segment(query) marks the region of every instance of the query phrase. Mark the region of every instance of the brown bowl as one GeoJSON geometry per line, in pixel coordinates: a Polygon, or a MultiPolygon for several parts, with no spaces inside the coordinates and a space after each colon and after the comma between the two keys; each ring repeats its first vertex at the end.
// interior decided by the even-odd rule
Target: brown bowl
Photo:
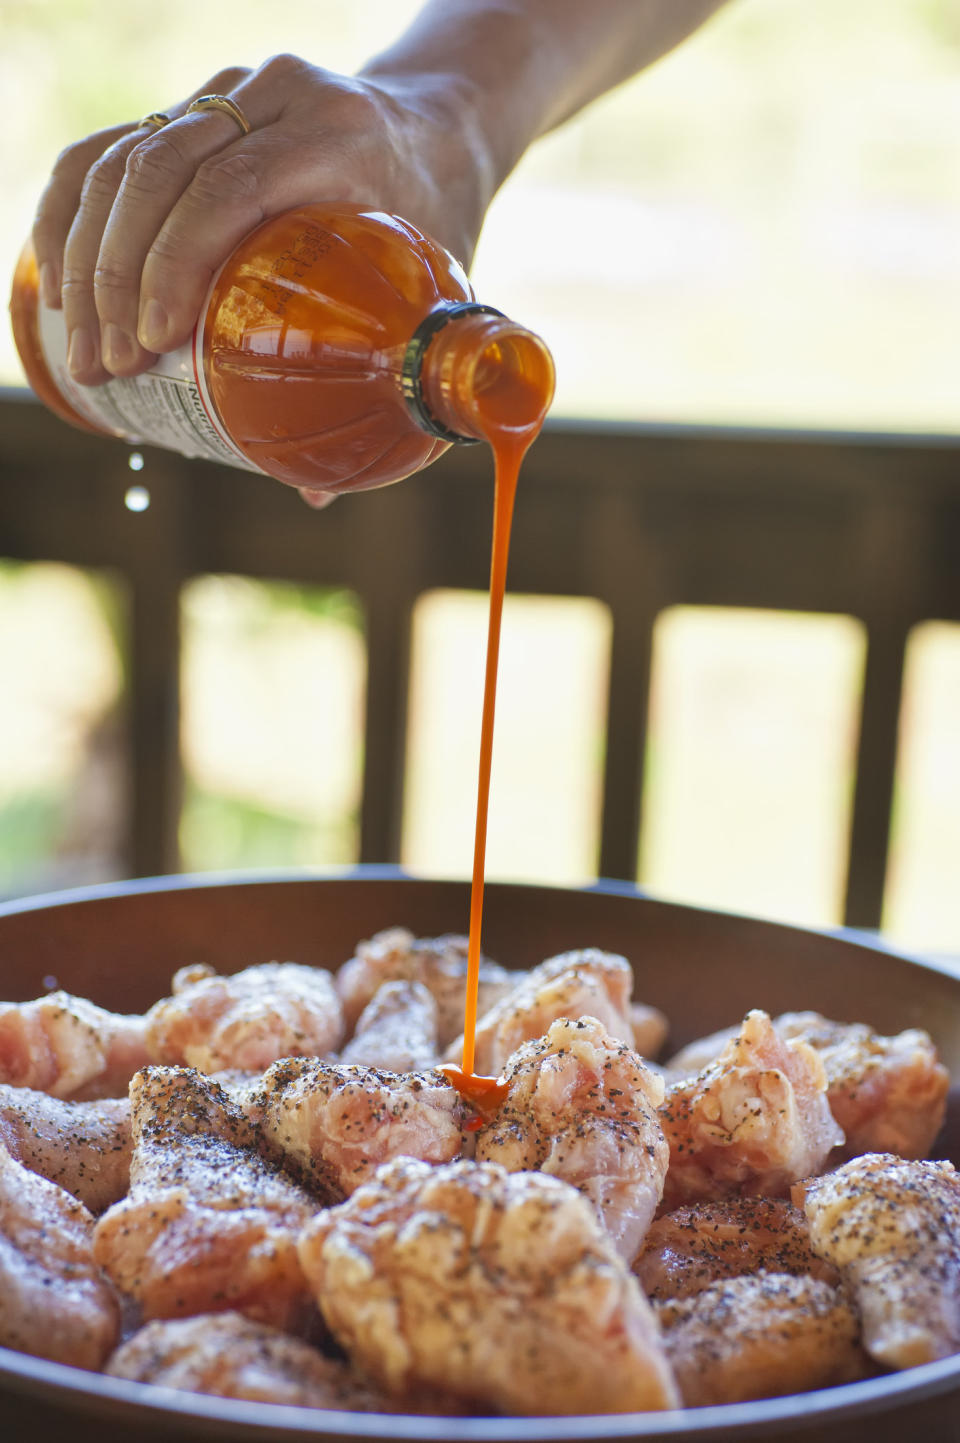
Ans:
{"type": "MultiPolygon", "coordinates": [[[[930,1031],[950,1072],[960,1078],[960,975],[892,951],[856,934],[818,932],[660,902],[616,883],[580,890],[491,883],[486,890],[484,949],[507,967],[526,967],[560,951],[592,944],[627,955],[636,970],[638,998],[661,1008],[671,1020],[671,1048],[737,1020],[752,1006],[772,1013],[813,1008],[840,1020],[862,1020],[887,1033],[915,1026],[930,1031]]],[[[813,1440],[829,1443],[898,1443],[911,1434],[929,1443],[955,1443],[960,1436],[960,1357],[868,1381],[784,1399],[668,1413],[569,1418],[453,1420],[334,1413],[224,1400],[123,1382],[0,1349],[0,1435],[14,1443],[99,1443],[116,1438],[219,1439],[268,1443],[370,1439],[399,1440],[616,1440],[813,1440]]],[[[165,878],[91,889],[0,905],[0,998],[25,1001],[56,984],[118,1011],[140,1011],[166,992],[173,970],[192,961],[207,961],[226,971],[273,959],[335,966],[351,955],[355,941],[396,923],[425,936],[467,929],[469,890],[465,883],[413,880],[390,868],[366,868],[342,877],[165,878]]],[[[960,1162],[960,1095],[955,1091],[936,1155],[960,1162]]]]}

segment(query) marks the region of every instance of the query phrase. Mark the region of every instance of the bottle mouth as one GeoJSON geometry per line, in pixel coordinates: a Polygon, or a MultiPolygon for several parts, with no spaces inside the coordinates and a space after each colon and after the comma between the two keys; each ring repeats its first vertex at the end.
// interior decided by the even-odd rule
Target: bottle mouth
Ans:
{"type": "Polygon", "coordinates": [[[485,436],[489,438],[491,432],[523,433],[540,428],[553,397],[555,386],[555,370],[549,350],[537,336],[519,327],[509,330],[500,325],[496,335],[485,342],[481,341],[475,353],[464,365],[464,387],[472,397],[472,408],[485,436]]]}
{"type": "Polygon", "coordinates": [[[426,317],[407,346],[402,372],[402,389],[409,408],[421,427],[450,442],[471,443],[500,436],[532,436],[540,428],[553,397],[555,382],[554,362],[545,344],[535,335],[505,318],[501,312],[475,301],[441,306],[426,317]],[[424,378],[424,359],[432,343],[441,349],[432,353],[429,386],[424,378]],[[455,345],[448,345],[448,322],[458,319],[455,345]]]}
{"type": "Polygon", "coordinates": [[[401,376],[401,389],[409,410],[421,428],[447,441],[467,444],[479,442],[480,436],[466,435],[443,424],[427,405],[423,392],[423,380],[422,369],[424,356],[435,336],[456,316],[481,314],[500,317],[501,313],[490,307],[477,302],[469,301],[438,306],[424,318],[407,345],[403,360],[401,376]]]}

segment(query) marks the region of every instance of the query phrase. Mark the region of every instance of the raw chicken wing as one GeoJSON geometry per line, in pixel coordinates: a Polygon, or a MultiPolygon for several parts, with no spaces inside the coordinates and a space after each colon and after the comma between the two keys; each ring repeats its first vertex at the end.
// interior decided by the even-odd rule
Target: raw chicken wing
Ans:
{"type": "Polygon", "coordinates": [[[359,1017],[353,1037],[342,1050],[339,1060],[345,1064],[359,1064],[401,1073],[432,1067],[439,1058],[437,1002],[425,985],[415,980],[400,980],[383,983],[359,1017]]]}
{"type": "Polygon", "coordinates": [[[327,1204],[341,1201],[370,1177],[379,1164],[397,1156],[415,1157],[430,1163],[448,1162],[460,1154],[462,1106],[458,1094],[438,1072],[398,1074],[361,1066],[350,1066],[291,1058],[270,1068],[244,1104],[248,1115],[258,1126],[262,1149],[295,1173],[327,1204]]]}
{"type": "Polygon", "coordinates": [[[665,1346],[686,1407],[709,1406],[785,1395],[842,1384],[866,1376],[870,1366],[858,1342],[858,1323],[850,1306],[839,1291],[826,1282],[810,1277],[763,1272],[715,1282],[695,1295],[656,1306],[665,1346]]]}
{"type": "Polygon", "coordinates": [[[668,1086],[660,1117],[671,1153],[664,1194],[665,1207],[672,1209],[684,1203],[733,1195],[786,1195],[792,1182],[820,1171],[831,1149],[844,1139],[831,1113],[826,1096],[826,1079],[820,1058],[805,1042],[786,1042],[778,1036],[767,1014],[753,1010],[716,1060],[696,1076],[668,1086]]]}
{"type": "Polygon", "coordinates": [[[357,1377],[346,1363],[326,1357],[306,1342],[232,1312],[175,1320],[156,1320],[146,1325],[115,1352],[105,1370],[108,1375],[180,1390],[225,1397],[309,1407],[358,1411],[396,1411],[383,1394],[357,1377]]]}
{"type": "Polygon", "coordinates": [[[342,1010],[331,975],[324,970],[286,962],[253,966],[231,976],[218,976],[211,968],[199,965],[182,969],[173,978],[173,996],[156,1003],[147,1015],[147,1043],[152,1061],[170,1065],[186,1065],[208,1073],[232,1069],[260,1071],[286,1056],[323,1056],[337,1049],[343,1038],[342,1010]]]}
{"type": "Polygon", "coordinates": [[[145,1320],[229,1310],[294,1331],[310,1310],[295,1247],[297,1233],[317,1207],[305,1192],[253,1151],[253,1130],[242,1113],[215,1082],[190,1069],[151,1067],[139,1072],[131,1085],[133,1148],[130,1195],[100,1218],[94,1236],[94,1255],[119,1289],[140,1303],[145,1320]]]}
{"type": "Polygon", "coordinates": [[[925,1158],[943,1123],[950,1080],[928,1033],[913,1028],[892,1036],[881,1036],[864,1024],[841,1024],[824,1018],[815,1012],[782,1014],[773,1024],[784,1038],[805,1040],[821,1056],[827,1078],[829,1104],[846,1137],[843,1153],[848,1157],[868,1152],[892,1152],[906,1158],[925,1158]]]}
{"type": "Polygon", "coordinates": [[[589,1203],[571,1186],[539,1173],[508,1174],[496,1165],[461,1161],[437,1168],[400,1158],[385,1166],[346,1202],[317,1216],[300,1237],[301,1259],[329,1328],[354,1361],[393,1394],[436,1385],[509,1414],[565,1414],[644,1411],[675,1406],[678,1398],[649,1304],[610,1242],[589,1203]]]}
{"type": "MultiPolygon", "coordinates": [[[[784,1039],[805,1041],[821,1056],[827,1081],[827,1094],[832,1113],[846,1136],[839,1157],[852,1157],[865,1152],[894,1152],[913,1159],[926,1156],[943,1122],[950,1079],[927,1032],[911,1029],[886,1037],[864,1024],[848,1024],[832,1021],[815,1012],[783,1013],[772,1021],[776,1030],[784,1039]]],[[[689,1044],[667,1064],[669,1076],[678,1078],[700,1070],[718,1056],[737,1029],[727,1029],[689,1044]]]]}
{"type": "Polygon", "coordinates": [[[132,1075],[148,1061],[144,1035],[145,1018],[112,1013],[85,999],[58,990],[42,998],[24,1003],[0,1003],[0,1083],[46,1092],[61,1099],[112,1097],[124,1095],[132,1075]]]}
{"type": "Polygon", "coordinates": [[[0,1146],[0,1346],[83,1368],[99,1369],[119,1337],[120,1311],[117,1299],[94,1263],[91,1246],[93,1218],[84,1206],[65,1190],[27,1170],[0,1146]]]}
{"type": "Polygon", "coordinates": [[[795,1187],[794,1200],[803,1205],[815,1251],[839,1268],[861,1314],[864,1346],[872,1357],[889,1368],[900,1369],[960,1353],[960,1178],[950,1162],[907,1160],[888,1154],[869,1154],[853,1159],[833,1172],[795,1187]]]}
{"type": "Polygon", "coordinates": [[[130,1147],[130,1107],[128,1098],[114,1098],[85,1102],[64,1101],[31,1089],[0,1085],[0,1143],[24,1166],[64,1188],[96,1214],[125,1195],[129,1184],[130,1147]]]}
{"type": "Polygon", "coordinates": [[[742,1023],[720,1029],[691,1041],[663,1064],[665,1077],[669,1081],[678,1082],[693,1076],[710,1066],[720,1055],[728,1044],[739,1035],[742,1023]]]}
{"type": "Polygon", "coordinates": [[[683,1207],[654,1221],[632,1266],[649,1299],[662,1301],[692,1296],[717,1281],[762,1271],[799,1276],[806,1274],[836,1285],[839,1276],[836,1269],[819,1258],[812,1249],[804,1213],[785,1200],[756,1197],[735,1197],[683,1207]]]}
{"type": "Polygon", "coordinates": [[[476,1135],[476,1160],[497,1162],[512,1172],[537,1169],[573,1184],[591,1200],[622,1257],[633,1260],[660,1202],[670,1153],[656,1111],[663,1098],[663,1083],[626,1044],[614,1040],[598,1020],[586,1016],[576,1021],[557,1019],[543,1038],[523,1044],[508,1061],[504,1074],[510,1090],[496,1114],[476,1135]]]}
{"type": "MultiPolygon", "coordinates": [[[[406,928],[396,927],[381,932],[357,945],[355,956],[341,966],[336,973],[336,985],[342,1001],[348,1034],[383,983],[391,981],[419,981],[432,993],[437,1005],[439,1047],[444,1048],[462,1030],[467,976],[467,938],[459,935],[447,935],[432,939],[418,939],[406,928]]],[[[498,964],[481,956],[479,980],[479,1010],[486,1011],[513,987],[516,977],[498,964]]]]}
{"type": "MultiPolygon", "coordinates": [[[[630,998],[634,975],[625,958],[593,948],[558,955],[537,966],[505,997],[477,1020],[474,1069],[478,1074],[497,1075],[512,1054],[525,1042],[542,1037],[557,1018],[579,1019],[582,1015],[597,1018],[614,1038],[633,1047],[634,1033],[630,1012],[630,998]]],[[[447,1049],[446,1060],[458,1064],[463,1052],[462,1035],[447,1049]]]]}

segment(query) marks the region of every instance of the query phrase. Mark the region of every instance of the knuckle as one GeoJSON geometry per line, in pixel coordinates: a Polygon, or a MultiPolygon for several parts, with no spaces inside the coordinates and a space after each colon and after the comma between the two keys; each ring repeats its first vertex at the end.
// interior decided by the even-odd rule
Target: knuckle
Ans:
{"type": "Polygon", "coordinates": [[[80,152],[82,146],[78,143],[74,143],[61,150],[57,156],[52,167],[51,175],[56,179],[72,176],[81,166],[80,152]]]}
{"type": "Polygon", "coordinates": [[[83,205],[106,199],[112,199],[121,184],[124,174],[124,156],[113,150],[109,150],[90,165],[83,183],[81,200],[83,205]]]}
{"type": "Polygon", "coordinates": [[[368,90],[358,85],[349,84],[342,87],[336,99],[336,118],[344,133],[365,148],[376,148],[381,145],[387,134],[387,125],[382,101],[368,90]]]}
{"type": "Polygon", "coordinates": [[[75,307],[88,301],[92,295],[91,280],[90,275],[65,265],[62,283],[62,297],[65,306],[71,306],[75,307]]]}
{"type": "Polygon", "coordinates": [[[96,293],[102,294],[113,294],[127,291],[131,285],[132,275],[115,261],[112,257],[100,256],[94,269],[94,288],[96,293]]]}
{"type": "Polygon", "coordinates": [[[144,276],[149,269],[154,283],[151,290],[156,293],[155,279],[157,274],[161,274],[168,268],[175,268],[178,264],[182,264],[186,248],[182,228],[176,227],[168,221],[152,242],[144,267],[144,276]]]}
{"type": "Polygon", "coordinates": [[[299,75],[309,68],[301,58],[291,53],[283,52],[271,56],[259,69],[258,74],[273,82],[283,82],[288,81],[299,75]]]}
{"type": "Polygon", "coordinates": [[[172,181],[181,184],[187,167],[185,159],[171,138],[160,131],[155,135],[135,146],[125,160],[124,183],[131,188],[151,192],[164,188],[172,181]]]}
{"type": "Polygon", "coordinates": [[[232,66],[224,69],[213,75],[201,93],[227,93],[251,74],[249,67],[232,66]]]}
{"type": "Polygon", "coordinates": [[[76,185],[88,172],[92,165],[112,152],[118,143],[118,130],[115,128],[98,132],[81,140],[72,143],[60,151],[51,169],[51,178],[54,183],[68,183],[76,185]]]}
{"type": "Polygon", "coordinates": [[[239,200],[247,200],[256,196],[261,187],[261,178],[259,170],[245,154],[228,152],[217,153],[201,164],[196,173],[191,189],[193,199],[202,203],[214,202],[227,204],[239,200]]]}
{"type": "Polygon", "coordinates": [[[90,164],[90,141],[86,140],[73,143],[61,150],[56,159],[52,168],[52,176],[56,179],[71,179],[78,175],[86,172],[90,164]]]}

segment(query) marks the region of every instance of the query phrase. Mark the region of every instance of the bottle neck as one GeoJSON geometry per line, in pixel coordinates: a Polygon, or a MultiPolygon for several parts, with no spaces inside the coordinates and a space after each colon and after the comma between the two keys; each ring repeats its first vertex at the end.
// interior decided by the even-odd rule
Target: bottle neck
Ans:
{"type": "Polygon", "coordinates": [[[507,435],[532,436],[541,426],[554,392],[554,365],[548,349],[538,337],[491,308],[471,301],[438,308],[427,316],[408,345],[403,368],[403,385],[409,408],[422,428],[447,440],[468,443],[507,435]]]}

